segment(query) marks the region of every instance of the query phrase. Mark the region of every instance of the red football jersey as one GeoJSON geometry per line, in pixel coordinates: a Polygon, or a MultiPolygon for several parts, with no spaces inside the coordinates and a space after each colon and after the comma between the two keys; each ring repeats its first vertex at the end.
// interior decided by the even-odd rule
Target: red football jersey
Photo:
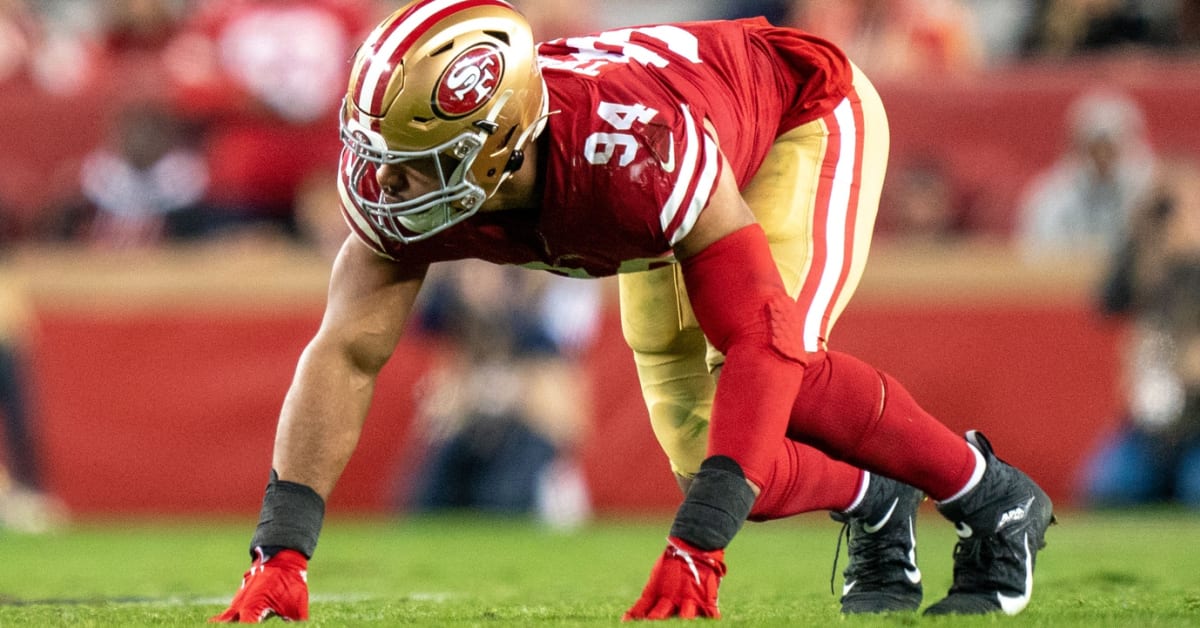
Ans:
{"type": "Polygon", "coordinates": [[[543,204],[538,211],[482,213],[436,236],[412,244],[389,244],[389,254],[404,262],[422,263],[470,257],[549,270],[567,275],[596,277],[643,269],[671,261],[671,246],[687,235],[712,193],[721,168],[730,167],[740,186],[749,182],[778,134],[829,113],[850,89],[851,71],[845,56],[830,43],[797,30],[774,27],[761,19],[643,26],[551,41],[539,45],[539,62],[549,93],[548,146],[543,204]]]}

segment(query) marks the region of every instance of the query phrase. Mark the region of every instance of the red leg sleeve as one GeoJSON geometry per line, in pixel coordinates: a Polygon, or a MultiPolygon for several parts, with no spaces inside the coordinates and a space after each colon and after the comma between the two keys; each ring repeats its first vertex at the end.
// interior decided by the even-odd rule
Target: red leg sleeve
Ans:
{"type": "Polygon", "coordinates": [[[894,378],[847,354],[828,351],[822,360],[814,361],[805,372],[803,389],[796,401],[787,432],[789,437],[812,445],[836,458],[917,487],[936,500],[946,499],[965,486],[974,469],[975,457],[964,438],[950,430],[919,406],[908,391],[894,378]]]}
{"type": "Polygon", "coordinates": [[[858,492],[863,475],[863,471],[846,463],[834,460],[812,447],[790,440],[784,440],[778,451],[772,472],[748,518],[754,521],[765,521],[789,517],[797,514],[822,510],[843,511],[851,505],[858,492]]]}

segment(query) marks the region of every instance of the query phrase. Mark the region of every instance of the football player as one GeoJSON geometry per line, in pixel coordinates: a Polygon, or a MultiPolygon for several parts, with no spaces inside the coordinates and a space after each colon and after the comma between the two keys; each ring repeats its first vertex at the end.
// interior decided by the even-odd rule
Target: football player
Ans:
{"type": "Polygon", "coordinates": [[[850,527],[850,558],[842,600],[843,612],[914,611],[923,601],[912,526],[924,494],[958,529],[953,587],[927,614],[1020,612],[1030,600],[1034,559],[1053,516],[1049,498],[1027,475],[1000,460],[978,432],[957,436],[919,407],[900,382],[851,356],[828,349],[829,333],[856,288],[866,260],[888,152],[888,127],[883,107],[869,80],[833,45],[811,34],[754,20],[650,25],[534,44],[527,21],[502,0],[418,0],[386,17],[358,48],[342,113],[339,182],[344,215],[353,232],[335,261],[324,321],[303,354],[281,413],[260,521],[251,543],[253,563],[229,608],[217,620],[255,621],[273,614],[299,620],[307,616],[306,570],[322,525],[325,504],[360,435],[376,376],[391,357],[430,263],[473,257],[584,278],[619,274],[623,329],[634,354],[654,431],[686,493],[642,594],[624,618],[717,617],[724,550],[746,520],[766,520],[826,509],[850,527]]]}

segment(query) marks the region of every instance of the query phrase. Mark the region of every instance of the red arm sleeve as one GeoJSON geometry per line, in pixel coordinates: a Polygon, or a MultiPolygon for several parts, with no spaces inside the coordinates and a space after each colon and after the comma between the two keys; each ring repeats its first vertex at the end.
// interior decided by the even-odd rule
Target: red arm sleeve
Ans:
{"type": "Polygon", "coordinates": [[[800,388],[806,356],[803,350],[800,315],[794,302],[788,295],[772,258],[764,231],[757,224],[737,230],[683,261],[684,278],[692,306],[704,334],[727,357],[719,377],[709,433],[708,456],[726,455],[739,463],[748,479],[761,488],[768,480],[774,457],[786,432],[789,415],[800,388]]]}

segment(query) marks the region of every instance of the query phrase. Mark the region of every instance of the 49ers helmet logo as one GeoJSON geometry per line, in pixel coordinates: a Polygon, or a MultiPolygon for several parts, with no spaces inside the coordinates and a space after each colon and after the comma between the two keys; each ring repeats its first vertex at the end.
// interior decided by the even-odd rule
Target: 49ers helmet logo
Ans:
{"type": "Polygon", "coordinates": [[[504,68],[504,59],[498,48],[487,44],[482,44],[472,47],[461,53],[445,70],[434,88],[433,103],[436,111],[448,118],[457,118],[470,114],[484,105],[495,92],[503,76],[504,68]]]}

